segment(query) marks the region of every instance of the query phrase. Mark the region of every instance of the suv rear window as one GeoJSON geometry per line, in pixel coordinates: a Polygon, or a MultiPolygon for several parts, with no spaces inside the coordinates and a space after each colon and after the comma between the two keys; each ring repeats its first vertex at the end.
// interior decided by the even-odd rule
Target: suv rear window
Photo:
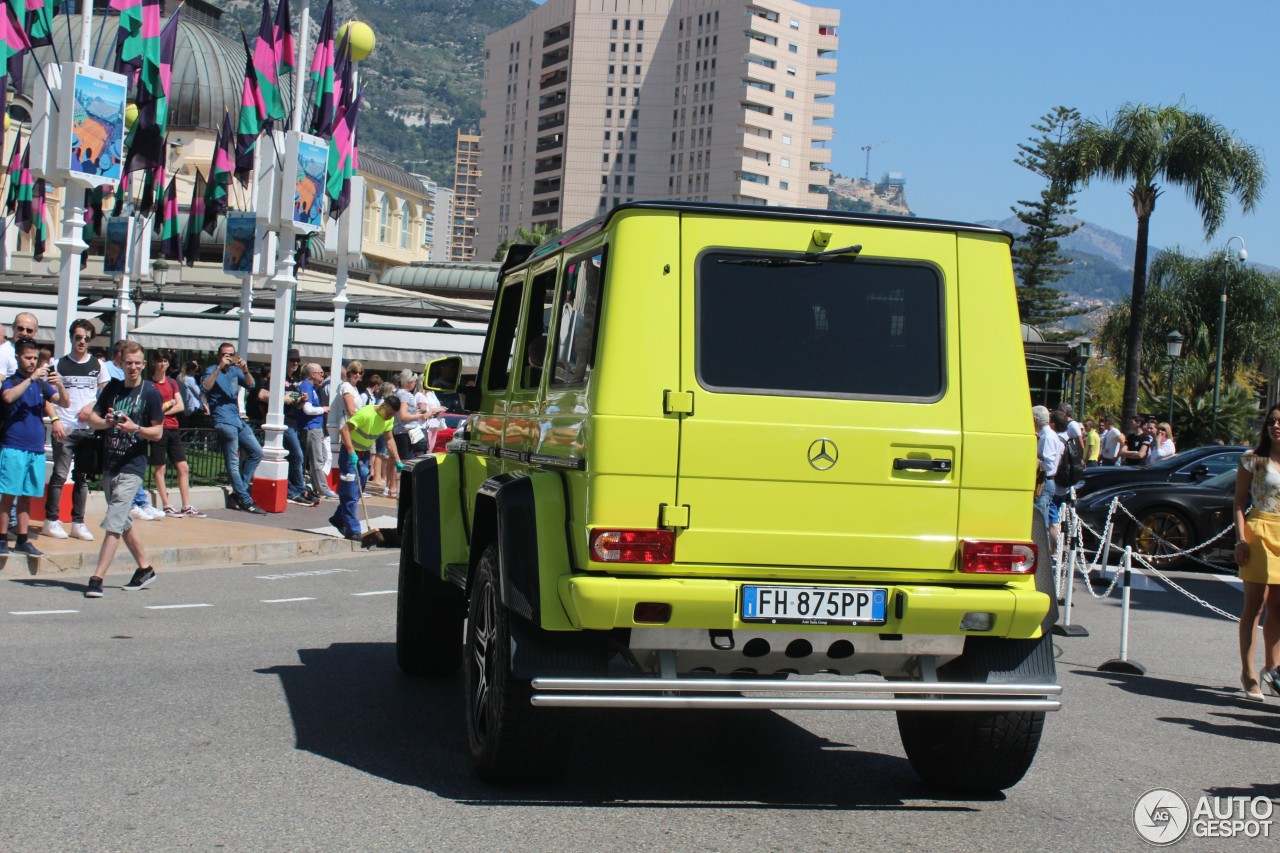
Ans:
{"type": "Polygon", "coordinates": [[[940,397],[944,386],[942,281],[936,269],[927,265],[873,262],[865,259],[841,258],[788,266],[786,258],[803,261],[804,255],[748,255],[726,252],[704,252],[697,270],[695,319],[698,380],[703,387],[713,391],[801,396],[873,397],[930,401],[940,397]]]}

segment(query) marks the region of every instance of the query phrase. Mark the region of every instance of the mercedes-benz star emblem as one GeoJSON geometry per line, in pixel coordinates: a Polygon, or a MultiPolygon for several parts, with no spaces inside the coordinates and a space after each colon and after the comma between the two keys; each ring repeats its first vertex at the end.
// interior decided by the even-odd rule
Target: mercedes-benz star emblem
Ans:
{"type": "Polygon", "coordinates": [[[839,452],[837,447],[831,440],[824,438],[816,439],[809,447],[807,457],[810,465],[816,470],[825,471],[834,467],[838,460],[839,452]]]}

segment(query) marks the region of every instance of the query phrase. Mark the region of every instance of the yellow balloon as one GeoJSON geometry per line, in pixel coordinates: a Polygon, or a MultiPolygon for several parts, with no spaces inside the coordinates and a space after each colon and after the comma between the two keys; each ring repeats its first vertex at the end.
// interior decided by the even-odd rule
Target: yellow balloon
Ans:
{"type": "Polygon", "coordinates": [[[376,43],[376,39],[373,29],[368,25],[359,21],[349,21],[340,27],[335,46],[340,45],[344,35],[349,32],[351,55],[354,60],[362,61],[368,57],[374,49],[376,43]]]}
{"type": "Polygon", "coordinates": [[[128,103],[125,112],[125,126],[126,130],[131,129],[137,119],[139,112],[138,106],[134,103],[128,103]]]}

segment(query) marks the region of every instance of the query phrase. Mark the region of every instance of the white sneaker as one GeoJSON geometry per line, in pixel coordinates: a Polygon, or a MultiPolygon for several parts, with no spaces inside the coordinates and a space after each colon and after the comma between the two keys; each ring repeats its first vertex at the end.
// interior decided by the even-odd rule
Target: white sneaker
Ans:
{"type": "Polygon", "coordinates": [[[148,505],[144,509],[152,520],[162,519],[166,517],[164,510],[156,506],[148,505]]]}
{"type": "Polygon", "coordinates": [[[70,532],[70,537],[85,541],[94,541],[94,536],[84,523],[73,523],[70,532]]]}
{"type": "Polygon", "coordinates": [[[130,517],[135,520],[152,520],[152,516],[148,512],[146,507],[134,506],[130,510],[130,517]]]}
{"type": "Polygon", "coordinates": [[[51,521],[46,521],[42,530],[42,534],[57,539],[68,539],[68,534],[59,521],[55,520],[51,521]]]}

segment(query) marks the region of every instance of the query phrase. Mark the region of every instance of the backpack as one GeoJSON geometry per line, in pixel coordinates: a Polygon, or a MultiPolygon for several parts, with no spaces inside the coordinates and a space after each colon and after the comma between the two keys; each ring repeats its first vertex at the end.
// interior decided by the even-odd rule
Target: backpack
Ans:
{"type": "Polygon", "coordinates": [[[1081,452],[1074,441],[1063,440],[1059,435],[1059,439],[1063,446],[1063,451],[1057,471],[1054,476],[1054,481],[1056,485],[1067,489],[1073,486],[1083,478],[1085,468],[1081,452]]]}

